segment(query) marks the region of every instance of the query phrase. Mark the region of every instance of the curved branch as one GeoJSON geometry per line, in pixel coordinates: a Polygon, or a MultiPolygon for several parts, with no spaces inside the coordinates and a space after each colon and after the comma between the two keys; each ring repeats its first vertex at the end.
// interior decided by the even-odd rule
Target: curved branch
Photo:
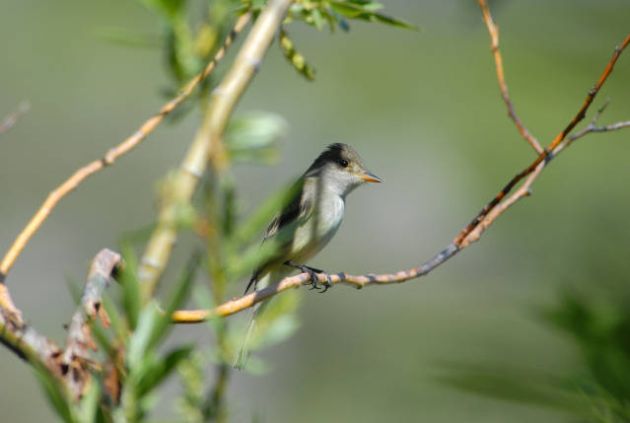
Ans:
{"type": "MultiPolygon", "coordinates": [[[[521,199],[530,195],[531,187],[543,170],[564,148],[562,142],[567,136],[584,117],[595,97],[611,73],[619,57],[630,42],[630,33],[616,49],[594,87],[588,93],[581,107],[566,127],[553,139],[547,148],[526,168],[511,179],[508,183],[456,237],[445,249],[420,266],[390,274],[349,275],[344,273],[330,274],[318,274],[319,282],[329,281],[333,284],[343,283],[360,288],[370,285],[400,283],[426,275],[480,238],[487,228],[493,224],[497,218],[521,199]],[[521,180],[525,180],[519,189],[508,196],[521,180]]],[[[274,285],[229,301],[211,310],[180,310],[172,314],[173,323],[196,323],[216,317],[223,317],[240,312],[283,291],[301,286],[310,282],[310,275],[305,273],[286,278],[274,285]]],[[[583,134],[579,132],[574,135],[575,139],[589,132],[602,132],[630,127],[629,122],[620,122],[603,128],[586,130],[583,134]]]]}
{"type": "Polygon", "coordinates": [[[21,358],[30,363],[37,364],[50,369],[56,368],[55,363],[61,353],[60,349],[54,342],[37,332],[33,327],[22,322],[16,322],[11,314],[4,309],[0,307],[0,342],[21,358]]]}
{"type": "MultiPolygon", "coordinates": [[[[173,313],[172,317],[173,323],[198,323],[216,317],[225,317],[240,312],[281,292],[311,283],[311,275],[307,272],[285,278],[278,283],[243,296],[226,302],[211,310],[180,310],[173,313]]],[[[390,274],[382,274],[352,275],[341,272],[333,274],[320,273],[316,275],[320,283],[327,282],[334,284],[345,284],[359,289],[371,285],[382,285],[405,282],[425,275],[457,254],[461,249],[455,245],[451,244],[430,260],[420,266],[390,274]]]]}
{"type": "Polygon", "coordinates": [[[108,287],[113,274],[121,262],[121,256],[117,253],[107,249],[103,249],[95,256],[90,267],[87,280],[79,306],[72,318],[68,331],[66,347],[61,357],[61,369],[67,385],[75,397],[80,397],[90,379],[89,366],[90,361],[89,350],[95,348],[90,329],[90,322],[98,316],[105,325],[109,325],[109,319],[101,303],[104,290],[108,287]]]}
{"type": "Polygon", "coordinates": [[[203,71],[192,79],[177,96],[162,106],[159,112],[144,122],[138,130],[118,145],[107,152],[102,158],[95,160],[79,169],[48,195],[46,199],[14,241],[0,263],[0,280],[4,280],[19,256],[28,243],[61,200],[76,189],[79,185],[89,177],[109,166],[113,165],[117,159],[123,156],[135,148],[172,112],[190,96],[194,90],[215,68],[217,64],[224,56],[227,49],[232,43],[237,35],[245,26],[249,20],[250,15],[246,14],[241,16],[219,50],[203,71]]]}

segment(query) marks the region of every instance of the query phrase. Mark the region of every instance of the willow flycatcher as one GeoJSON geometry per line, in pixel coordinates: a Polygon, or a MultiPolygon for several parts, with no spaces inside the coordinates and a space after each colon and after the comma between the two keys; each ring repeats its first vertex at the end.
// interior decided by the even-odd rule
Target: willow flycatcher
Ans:
{"type": "MultiPolygon", "coordinates": [[[[272,239],[279,239],[281,245],[276,254],[257,268],[250,279],[245,292],[252,288],[263,288],[279,281],[296,269],[310,273],[312,288],[320,288],[316,274],[322,271],[303,264],[324,248],[336,233],[343,219],[346,196],[357,187],[367,182],[378,183],[381,179],[367,170],[359,154],[350,145],[339,143],[330,145],[317,157],[298,182],[299,186],[293,198],[271,222],[265,233],[263,243],[272,239]]],[[[267,301],[255,307],[244,343],[235,364],[236,368],[242,368],[246,362],[248,341],[255,328],[256,316],[262,312],[267,301]]],[[[330,287],[330,283],[324,282],[324,292],[330,287]]]]}

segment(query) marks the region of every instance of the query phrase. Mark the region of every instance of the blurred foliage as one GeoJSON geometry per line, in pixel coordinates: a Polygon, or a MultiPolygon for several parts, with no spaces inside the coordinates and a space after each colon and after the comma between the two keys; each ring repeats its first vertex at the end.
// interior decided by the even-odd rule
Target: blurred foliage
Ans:
{"type": "Polygon", "coordinates": [[[224,137],[224,141],[228,149],[232,161],[236,163],[263,164],[271,164],[278,160],[278,143],[286,134],[288,127],[287,122],[281,117],[275,114],[260,112],[253,113],[249,113],[232,119],[229,124],[224,137]]]}
{"type": "MultiPolygon", "coordinates": [[[[163,29],[162,43],[156,42],[155,38],[122,29],[108,28],[99,32],[103,37],[111,41],[130,46],[146,47],[163,46],[169,73],[177,88],[200,72],[214,55],[224,37],[231,28],[234,14],[250,11],[257,15],[267,2],[260,0],[137,0],[160,19],[163,29]]],[[[327,26],[332,33],[338,27],[345,31],[350,31],[349,20],[354,20],[380,23],[406,29],[416,29],[414,25],[382,13],[383,5],[373,0],[298,0],[291,7],[285,22],[285,26],[298,20],[320,30],[327,26]]],[[[314,69],[296,49],[284,26],[279,33],[278,41],[281,49],[291,65],[302,75],[312,81],[315,75],[314,69]]],[[[202,93],[206,92],[211,83],[205,83],[202,93]]],[[[167,90],[168,95],[175,94],[176,88],[167,90]]]]}
{"type": "MultiPolygon", "coordinates": [[[[229,414],[225,398],[236,353],[245,335],[246,326],[224,319],[212,319],[206,324],[214,342],[210,346],[181,344],[168,339],[172,328],[168,317],[171,311],[190,302],[207,309],[227,299],[229,292],[243,289],[243,280],[257,265],[275,252],[278,246],[271,243],[260,246],[260,235],[274,215],[296,193],[296,184],[281,190],[248,214],[244,213],[241,196],[230,168],[222,174],[206,175],[202,194],[195,204],[182,204],[176,216],[177,229],[194,233],[201,252],[193,252],[172,292],[164,301],[142,304],[136,271],[136,258],[130,245],[123,248],[126,267],[118,279],[122,288],[103,303],[112,324],[107,328],[96,322],[91,329],[99,347],[96,359],[104,364],[80,400],[71,399],[59,381],[44,368],[35,368],[35,372],[53,409],[63,421],[146,421],[160,402],[160,388],[177,373],[182,391],[171,400],[185,422],[224,420],[229,414]],[[205,284],[193,284],[201,269],[204,273],[205,284]],[[209,366],[213,368],[213,378],[207,376],[209,366]]],[[[547,326],[556,328],[570,339],[583,363],[581,371],[570,375],[556,375],[536,369],[496,364],[443,364],[446,373],[441,380],[465,391],[500,399],[558,409],[589,421],[610,422],[630,421],[630,306],[625,299],[565,294],[556,306],[541,313],[547,326]]],[[[162,37],[120,29],[103,30],[101,35],[113,41],[131,46],[163,48],[167,72],[173,80],[168,92],[171,96],[182,84],[201,71],[217,50],[238,13],[253,11],[255,16],[267,2],[261,0],[139,0],[160,22],[162,37]]],[[[382,5],[372,0],[296,0],[279,31],[278,46],[293,68],[310,81],[316,76],[314,68],[297,48],[287,29],[292,23],[301,22],[318,30],[350,31],[352,21],[379,23],[406,29],[415,29],[413,25],[382,13],[382,5]]],[[[273,164],[278,158],[278,141],[286,134],[287,122],[277,115],[265,112],[243,114],[231,119],[224,139],[232,164],[273,164]]],[[[295,313],[299,305],[299,292],[291,291],[275,298],[260,318],[251,346],[256,351],[286,340],[300,325],[295,313]]],[[[246,371],[256,375],[270,368],[258,355],[248,361],[246,371]]],[[[171,202],[173,186],[168,175],[160,186],[160,202],[171,202]]],[[[216,81],[214,76],[202,84],[199,99],[203,100],[216,81]]],[[[204,106],[202,101],[188,107],[204,106]]],[[[449,95],[434,95],[437,100],[449,95]]]]}
{"type": "Polygon", "coordinates": [[[67,422],[118,421],[142,421],[155,404],[155,389],[162,384],[191,353],[193,346],[186,345],[170,348],[164,353],[160,351],[171,329],[170,314],[177,308],[182,306],[189,293],[200,260],[194,255],[172,293],[161,308],[155,300],[143,306],[140,300],[140,289],[136,274],[136,259],[128,248],[124,254],[125,270],[121,273],[122,295],[120,309],[107,297],[103,303],[111,325],[107,328],[93,320],[91,330],[98,346],[97,359],[101,363],[100,371],[95,371],[91,381],[79,401],[75,402],[62,384],[46,368],[35,369],[49,401],[60,418],[67,422]]]}
{"type": "Polygon", "coordinates": [[[241,3],[237,0],[197,1],[190,0],[139,0],[145,7],[153,12],[160,20],[164,29],[163,46],[167,60],[167,68],[178,86],[186,82],[201,71],[214,55],[226,33],[230,30],[234,11],[241,3]]]}
{"type": "MultiPolygon", "coordinates": [[[[417,29],[414,25],[399,19],[394,18],[381,13],[384,5],[371,0],[347,0],[343,1],[329,0],[298,0],[290,8],[285,24],[295,21],[301,21],[321,31],[327,26],[332,33],[337,27],[346,32],[350,30],[349,20],[355,20],[380,23],[406,29],[417,29]]],[[[297,72],[308,80],[315,80],[315,68],[307,62],[305,57],[296,48],[285,27],[282,27],[278,37],[278,43],[284,55],[297,72]]],[[[252,0],[251,5],[256,9],[258,2],[252,0]]]]}
{"type": "Polygon", "coordinates": [[[489,364],[479,365],[447,364],[442,366],[448,374],[439,378],[447,384],[466,391],[499,399],[561,409],[588,421],[607,423],[620,423],[630,421],[630,304],[625,297],[605,298],[594,295],[589,296],[565,292],[555,306],[541,312],[544,323],[562,332],[569,337],[579,354],[583,367],[581,373],[565,376],[552,375],[538,370],[489,364]]]}
{"type": "MultiPolygon", "coordinates": [[[[95,362],[99,363],[86,390],[78,401],[71,398],[61,383],[47,369],[35,369],[51,405],[61,419],[70,422],[104,421],[127,422],[145,421],[160,402],[158,388],[174,374],[178,372],[183,392],[172,401],[183,420],[189,422],[224,421],[228,415],[225,396],[235,355],[244,340],[246,328],[222,319],[211,319],[206,326],[216,341],[210,346],[179,344],[166,341],[172,329],[170,315],[192,298],[199,307],[209,308],[226,300],[229,285],[239,283],[262,263],[275,254],[294,228],[286,227],[272,240],[260,245],[260,238],[269,222],[300,190],[299,181],[283,189],[247,216],[243,214],[231,169],[204,176],[201,196],[192,204],[177,204],[174,220],[177,230],[192,232],[202,243],[197,252],[193,251],[170,295],[161,303],[155,298],[144,305],[137,276],[138,263],[131,243],[123,243],[124,270],[117,275],[122,288],[118,299],[104,298],[103,305],[111,322],[108,327],[92,321],[92,333],[98,345],[95,362]],[[204,268],[209,284],[191,289],[199,267],[204,268]],[[212,381],[205,376],[209,365],[216,371],[212,381]]],[[[168,71],[176,88],[170,89],[170,94],[202,70],[215,54],[238,14],[250,11],[256,16],[267,2],[256,0],[139,0],[142,5],[156,15],[163,29],[162,41],[158,43],[164,49],[168,71]]],[[[230,120],[224,140],[232,164],[272,164],[278,157],[278,142],[287,132],[287,122],[271,112],[244,113],[230,120]]],[[[382,5],[366,0],[328,1],[297,0],[291,9],[283,25],[299,20],[320,30],[327,24],[332,32],[336,26],[348,31],[350,20],[377,22],[404,28],[413,28],[408,23],[381,14],[382,5]]],[[[282,342],[293,334],[299,326],[296,314],[299,301],[298,292],[292,291],[276,297],[257,319],[257,328],[248,346],[254,351],[282,342]]],[[[293,67],[310,80],[314,78],[314,71],[297,50],[284,27],[279,29],[279,45],[293,67]]],[[[107,39],[130,46],[154,46],[156,39],[115,28],[100,32],[107,39]]],[[[159,201],[163,204],[173,203],[177,198],[172,174],[168,174],[160,184],[159,201]]],[[[266,371],[269,367],[255,355],[247,363],[245,371],[256,374],[266,371]]],[[[135,243],[144,242],[148,231],[139,231],[124,238],[135,243]]],[[[209,78],[202,86],[199,98],[203,100],[215,81],[209,78]]]]}

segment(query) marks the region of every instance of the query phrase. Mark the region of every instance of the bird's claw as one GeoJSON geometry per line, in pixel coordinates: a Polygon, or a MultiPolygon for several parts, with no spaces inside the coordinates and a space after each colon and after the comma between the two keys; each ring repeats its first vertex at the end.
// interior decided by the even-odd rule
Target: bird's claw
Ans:
{"type": "Polygon", "coordinates": [[[311,285],[310,291],[311,289],[320,290],[319,278],[317,274],[316,270],[306,266],[303,267],[305,268],[300,270],[302,270],[309,274],[310,278],[310,282],[307,284],[311,285]]]}
{"type": "Polygon", "coordinates": [[[332,280],[330,275],[326,274],[326,282],[325,280],[322,284],[323,288],[324,289],[319,292],[322,294],[328,291],[333,285],[332,280]]]}
{"type": "Polygon", "coordinates": [[[325,273],[323,270],[304,265],[298,264],[289,261],[284,264],[286,264],[296,268],[305,273],[308,273],[310,277],[310,281],[305,284],[312,286],[309,290],[317,290],[321,293],[325,293],[332,287],[332,283],[330,275],[326,274],[326,281],[320,284],[318,274],[325,273]]]}

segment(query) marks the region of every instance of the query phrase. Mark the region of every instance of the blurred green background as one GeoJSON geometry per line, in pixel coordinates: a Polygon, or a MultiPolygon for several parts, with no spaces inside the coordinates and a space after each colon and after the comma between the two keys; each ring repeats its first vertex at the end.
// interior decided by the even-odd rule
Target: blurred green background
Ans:
{"type": "MultiPolygon", "coordinates": [[[[629,172],[630,131],[591,136],[578,142],[547,169],[534,188],[534,196],[511,209],[478,243],[426,278],[401,285],[357,291],[339,286],[326,295],[305,294],[299,332],[287,342],[264,352],[272,370],[263,376],[236,374],[230,388],[229,405],[233,421],[303,421],[556,422],[575,421],[575,416],[561,409],[470,394],[442,382],[454,367],[481,366],[500,376],[510,371],[561,378],[586,373],[582,355],[571,337],[547,324],[540,316],[540,308],[557,306],[565,290],[600,300],[607,311],[612,299],[628,298],[629,172]]],[[[355,273],[392,271],[422,262],[447,244],[504,183],[534,157],[509,120],[498,92],[487,34],[474,1],[385,1],[388,13],[421,26],[419,33],[376,25],[354,24],[350,33],[327,34],[297,24],[290,29],[298,48],[318,70],[315,83],[306,82],[289,65],[274,46],[238,111],[262,110],[280,113],[290,125],[278,167],[239,167],[236,172],[243,206],[250,209],[302,171],[326,144],[340,140],[354,145],[385,184],[361,189],[349,198],[346,219],[335,240],[311,264],[329,270],[355,273]]],[[[159,48],[133,48],[111,43],[101,36],[113,27],[158,36],[161,30],[153,16],[135,2],[118,0],[105,2],[4,0],[0,5],[0,117],[14,110],[25,99],[32,108],[9,133],[0,135],[0,247],[4,250],[50,190],[79,166],[95,158],[128,135],[164,102],[163,90],[169,85],[159,48]]],[[[122,233],[148,225],[154,218],[156,181],[178,163],[196,128],[199,116],[194,112],[175,125],[163,125],[141,148],[89,181],[59,206],[21,257],[8,280],[16,302],[34,326],[60,341],[74,306],[66,281],[82,281],[90,259],[102,247],[115,247],[122,233]]],[[[510,92],[523,121],[545,144],[570,120],[613,51],[629,30],[630,4],[627,0],[552,1],[492,1],[493,14],[501,29],[501,43],[510,92]]],[[[0,408],[7,421],[49,420],[52,415],[30,369],[5,349],[0,349],[0,408]]],[[[594,106],[612,98],[602,122],[630,119],[630,58],[624,56],[594,106]]],[[[176,335],[183,339],[207,339],[205,328],[181,327],[176,335]]]]}

